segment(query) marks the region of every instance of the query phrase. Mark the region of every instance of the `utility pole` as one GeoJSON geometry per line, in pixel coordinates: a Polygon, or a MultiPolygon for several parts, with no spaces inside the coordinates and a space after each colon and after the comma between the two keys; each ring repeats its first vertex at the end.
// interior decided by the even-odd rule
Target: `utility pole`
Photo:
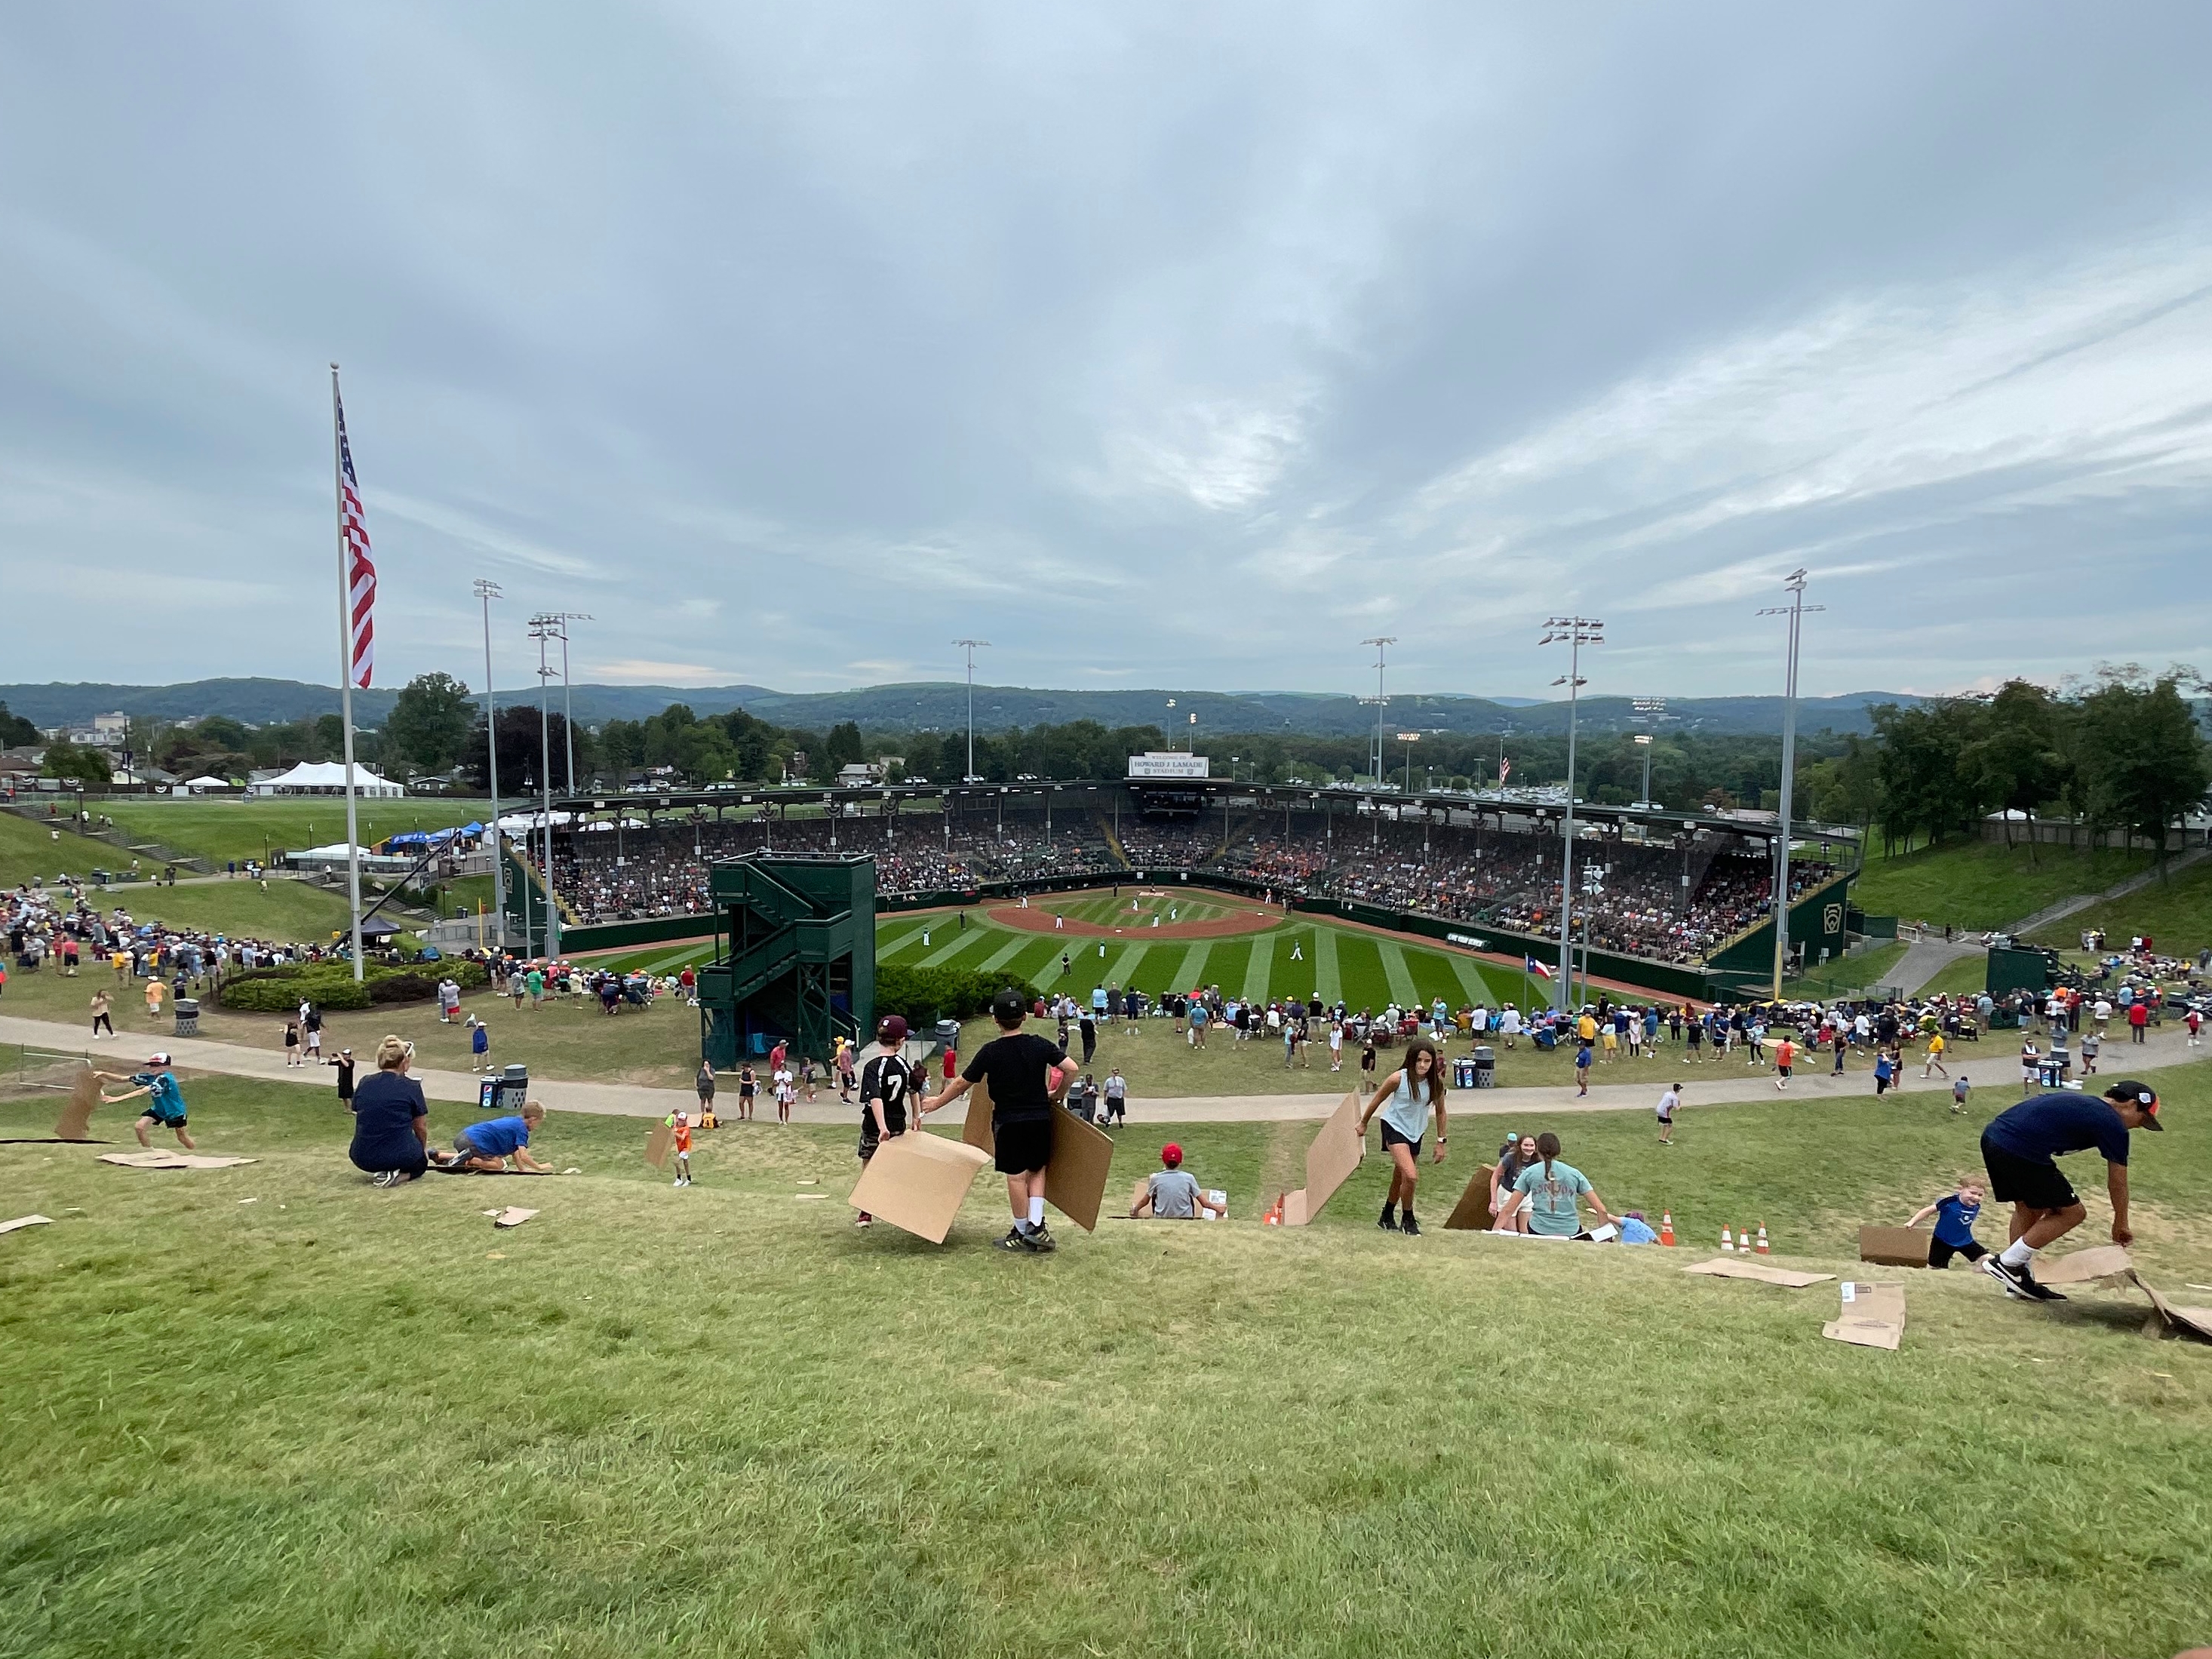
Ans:
{"type": "Polygon", "coordinates": [[[1574,798],[1578,690],[1586,682],[1578,672],[1579,650],[1585,645],[1602,644],[1602,622],[1577,616],[1548,618],[1539,645],[1563,642],[1570,645],[1571,661],[1569,675],[1553,680],[1553,685],[1566,685],[1570,693],[1570,726],[1565,813],[1563,823],[1563,871],[1560,916],[1560,963],[1567,1007],[1574,1006],[1572,997],[1573,951],[1571,927],[1572,912],[1574,843],[1574,798]]]}
{"type": "Polygon", "coordinates": [[[1396,636],[1372,636],[1359,642],[1375,647],[1377,652],[1377,691],[1373,700],[1361,699],[1362,702],[1372,702],[1376,709],[1375,736],[1373,744],[1372,773],[1374,783],[1379,787],[1383,781],[1385,744],[1384,730],[1384,712],[1388,701],[1384,692],[1385,653],[1389,645],[1397,642],[1396,636]]]}
{"type": "Polygon", "coordinates": [[[504,598],[499,583],[479,578],[474,583],[474,592],[482,605],[486,671],[484,682],[490,805],[490,840],[495,888],[495,911],[498,941],[503,948],[507,942],[505,924],[503,859],[499,824],[500,809],[496,750],[496,709],[493,690],[491,645],[489,622],[489,605],[493,599],[504,598]]]}
{"type": "Polygon", "coordinates": [[[974,639],[963,639],[951,642],[966,650],[967,720],[967,766],[963,782],[974,782],[975,771],[974,758],[974,650],[989,647],[990,641],[974,639]]]}
{"type": "Polygon", "coordinates": [[[1795,732],[1802,619],[1808,611],[1822,611],[1826,607],[1802,603],[1808,574],[1801,567],[1785,579],[1784,585],[1792,596],[1789,605],[1761,609],[1758,617],[1783,616],[1788,617],[1785,684],[1785,701],[1772,909],[1777,936],[1771,988],[1773,1000],[1779,1001],[1789,950],[1789,872],[1793,798],[1795,732]]]}
{"type": "Polygon", "coordinates": [[[530,636],[540,643],[541,768],[544,833],[544,921],[542,953],[548,962],[558,959],[560,953],[560,923],[554,871],[553,820],[550,788],[549,684],[553,672],[548,661],[547,647],[550,641],[565,637],[561,613],[540,613],[530,618],[530,636]]]}

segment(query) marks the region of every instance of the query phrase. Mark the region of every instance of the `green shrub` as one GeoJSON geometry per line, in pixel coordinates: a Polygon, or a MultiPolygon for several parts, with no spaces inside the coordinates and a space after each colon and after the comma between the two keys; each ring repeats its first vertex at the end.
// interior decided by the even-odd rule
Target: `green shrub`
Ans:
{"type": "Polygon", "coordinates": [[[945,1018],[968,1019],[987,1012],[992,1000],[1001,989],[1014,988],[1033,1000],[1039,994],[1032,985],[1010,975],[963,968],[879,965],[876,973],[876,1015],[901,1014],[917,1030],[945,1018]]]}
{"type": "Polygon", "coordinates": [[[438,980],[449,972],[464,990],[485,984],[489,976],[481,964],[464,960],[412,964],[402,969],[373,962],[366,966],[362,982],[354,981],[349,963],[328,962],[260,969],[240,974],[224,983],[219,1000],[222,1006],[246,1012],[284,1012],[293,1011],[303,998],[327,1012],[429,1000],[434,998],[438,980]]]}

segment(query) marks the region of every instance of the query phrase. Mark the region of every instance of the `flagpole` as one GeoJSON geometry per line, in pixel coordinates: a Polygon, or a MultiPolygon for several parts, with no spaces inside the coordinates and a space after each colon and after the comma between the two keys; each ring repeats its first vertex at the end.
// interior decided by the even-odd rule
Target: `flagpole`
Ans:
{"type": "Polygon", "coordinates": [[[339,393],[338,365],[332,362],[334,484],[337,536],[341,708],[345,787],[348,879],[352,975],[357,983],[364,978],[361,925],[361,895],[351,694],[352,685],[352,607],[350,552],[345,522],[342,405],[339,393]]]}

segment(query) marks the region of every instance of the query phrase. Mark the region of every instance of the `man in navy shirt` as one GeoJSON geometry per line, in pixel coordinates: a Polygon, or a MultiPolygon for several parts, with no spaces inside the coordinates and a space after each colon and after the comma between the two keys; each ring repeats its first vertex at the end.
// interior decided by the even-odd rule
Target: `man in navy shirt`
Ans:
{"type": "Polygon", "coordinates": [[[2036,1300],[2065,1299],[2033,1279],[2030,1266],[2035,1253],[2066,1234],[2085,1219],[2086,1209],[2055,1161],[2056,1156],[2095,1148],[2106,1160],[2112,1217],[2111,1238],[2123,1247],[2133,1241],[2128,1221],[2128,1166],[2130,1130],[2162,1130],[2156,1095],[2146,1084],[2125,1079],[2109,1087],[2100,1099],[2072,1090],[2039,1094],[2016,1104],[1992,1121],[1982,1136],[1982,1152],[1993,1199],[2014,1205],[2008,1248],[1979,1265],[2015,1297],[2036,1300]]]}

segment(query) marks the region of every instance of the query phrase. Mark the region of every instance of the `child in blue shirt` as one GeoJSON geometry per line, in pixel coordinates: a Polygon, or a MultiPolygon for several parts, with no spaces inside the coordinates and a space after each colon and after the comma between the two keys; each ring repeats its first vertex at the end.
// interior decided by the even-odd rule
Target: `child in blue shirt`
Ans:
{"type": "Polygon", "coordinates": [[[1874,1072],[1877,1096],[1882,1096],[1886,1092],[1894,1074],[1894,1066],[1887,1050],[1883,1050],[1878,1055],[1874,1072]]]}
{"type": "Polygon", "coordinates": [[[472,1024],[471,1037],[472,1070],[489,1069],[489,1043],[488,1026],[478,1019],[472,1024]]]}
{"type": "Polygon", "coordinates": [[[1589,1072],[1593,1060],[1592,1044],[1585,1040],[1579,1044],[1575,1060],[1576,1072],[1578,1086],[1578,1096],[1586,1096],[1588,1092],[1589,1072]]]}
{"type": "Polygon", "coordinates": [[[1952,1091],[1952,1111],[1954,1115],[1962,1114],[1966,1107],[1970,1087],[1969,1079],[1962,1074],[1954,1080],[1952,1091]]]}
{"type": "Polygon", "coordinates": [[[1914,1227],[1933,1216],[1936,1223],[1928,1265],[1936,1269],[1946,1268],[1954,1255],[1960,1255],[1973,1264],[1989,1253],[1973,1237],[1972,1230],[1982,1206],[1984,1191],[1981,1181],[1971,1176],[1961,1179],[1954,1192],[1929,1203],[1914,1214],[1905,1224],[1914,1227]]]}

